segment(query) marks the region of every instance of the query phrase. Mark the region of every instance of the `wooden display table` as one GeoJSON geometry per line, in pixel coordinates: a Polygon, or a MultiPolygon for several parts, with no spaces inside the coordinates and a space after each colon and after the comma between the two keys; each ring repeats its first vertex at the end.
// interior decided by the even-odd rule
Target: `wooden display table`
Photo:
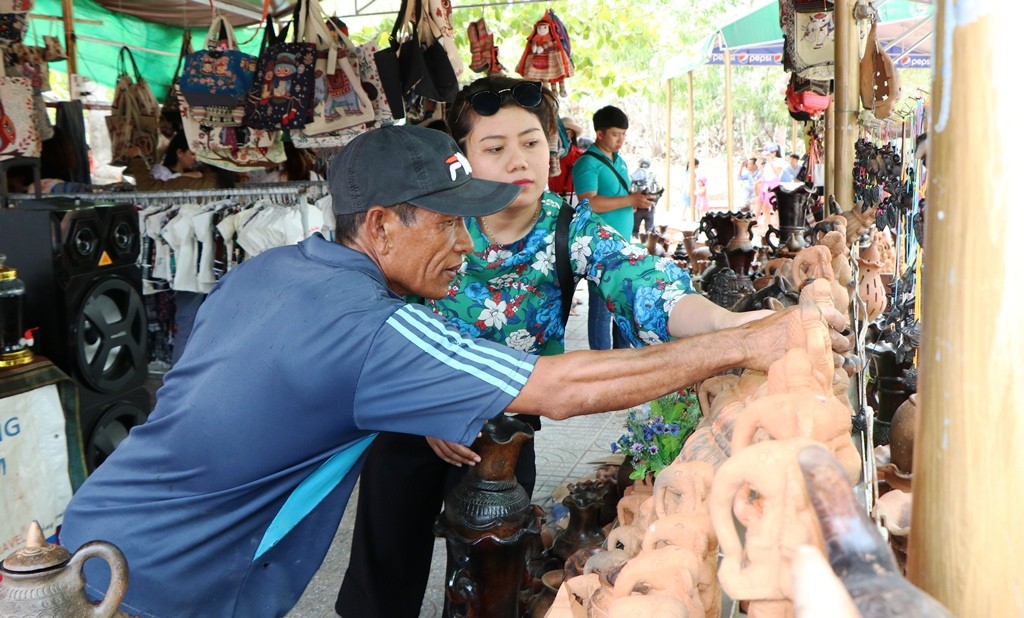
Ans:
{"type": "Polygon", "coordinates": [[[47,359],[37,356],[34,361],[22,366],[0,369],[0,559],[22,546],[27,525],[33,520],[38,520],[47,536],[52,536],[63,517],[64,510],[72,494],[86,478],[79,427],[77,393],[75,383],[47,359]]]}

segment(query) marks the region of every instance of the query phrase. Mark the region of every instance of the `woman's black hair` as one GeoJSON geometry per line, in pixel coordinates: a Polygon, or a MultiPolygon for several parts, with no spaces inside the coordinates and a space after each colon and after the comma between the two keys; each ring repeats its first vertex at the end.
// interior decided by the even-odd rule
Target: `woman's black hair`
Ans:
{"type": "MultiPolygon", "coordinates": [[[[462,88],[448,109],[446,117],[449,132],[460,147],[464,148],[464,140],[474,126],[478,116],[469,103],[469,98],[476,93],[488,90],[498,92],[510,89],[527,80],[495,75],[481,78],[462,88]]],[[[533,108],[523,108],[538,118],[545,133],[549,138],[557,133],[558,102],[553,93],[547,88],[543,88],[541,104],[533,108]]],[[[501,106],[518,105],[510,96],[501,106]]]]}
{"type": "Polygon", "coordinates": [[[163,166],[173,170],[179,161],[178,151],[188,151],[189,147],[186,136],[183,131],[178,131],[171,139],[168,145],[163,158],[163,166]]]}

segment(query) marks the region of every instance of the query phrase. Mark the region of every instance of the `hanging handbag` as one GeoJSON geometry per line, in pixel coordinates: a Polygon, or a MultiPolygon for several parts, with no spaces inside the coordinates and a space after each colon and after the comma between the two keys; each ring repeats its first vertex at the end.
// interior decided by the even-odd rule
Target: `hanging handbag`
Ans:
{"type": "Polygon", "coordinates": [[[180,90],[189,103],[194,118],[201,119],[212,124],[235,125],[242,123],[245,101],[252,87],[256,62],[256,58],[239,50],[232,27],[223,16],[217,15],[212,22],[205,41],[206,48],[189,54],[185,60],[185,65],[180,78],[180,90]]]}
{"type": "Polygon", "coordinates": [[[11,54],[20,72],[20,76],[30,79],[33,91],[37,93],[44,92],[51,90],[48,64],[45,58],[45,49],[41,47],[29,46],[19,43],[11,45],[11,54]]]}
{"type": "Polygon", "coordinates": [[[27,28],[27,23],[26,14],[22,13],[0,13],[0,45],[22,42],[27,28]]]}
{"type": "Polygon", "coordinates": [[[155,160],[159,134],[159,104],[137,67],[133,55],[128,47],[121,47],[118,59],[118,78],[111,107],[111,112],[106,121],[111,140],[112,165],[127,165],[130,158],[128,152],[132,146],[137,146],[149,161],[155,160]]]}
{"type": "Polygon", "coordinates": [[[316,84],[311,121],[300,131],[307,136],[321,135],[361,125],[374,120],[374,111],[372,103],[363,88],[359,73],[359,55],[356,48],[339,28],[323,26],[328,22],[316,0],[309,0],[309,40],[317,39],[316,84]]]}
{"type": "Polygon", "coordinates": [[[67,59],[67,55],[63,45],[58,37],[49,35],[44,35],[43,38],[45,53],[44,58],[49,62],[61,61],[67,59]]]}
{"type": "Polygon", "coordinates": [[[34,7],[34,0],[0,0],[0,13],[26,13],[31,11],[34,7]]]}
{"type": "Polygon", "coordinates": [[[825,0],[818,2],[807,3],[796,0],[780,0],[779,4],[781,28],[784,34],[783,65],[786,70],[796,73],[805,80],[826,81],[834,78],[834,10],[832,1],[825,0]]]}
{"type": "Polygon", "coordinates": [[[197,160],[220,168],[238,172],[250,171],[255,168],[272,167],[284,162],[286,158],[283,141],[283,132],[235,126],[221,126],[202,124],[195,119],[188,102],[178,89],[179,104],[182,115],[183,128],[189,147],[196,155],[197,160]]]}
{"type": "Polygon", "coordinates": [[[190,30],[184,30],[181,48],[175,70],[161,107],[160,132],[163,136],[169,139],[173,137],[182,127],[181,113],[176,90],[180,81],[180,72],[184,61],[188,54],[193,53],[190,30]]]}
{"type": "Polygon", "coordinates": [[[41,143],[34,118],[31,84],[28,78],[7,76],[2,62],[0,62],[0,160],[24,157],[39,157],[41,152],[41,143]]]}
{"type": "Polygon", "coordinates": [[[306,3],[302,0],[296,3],[292,25],[294,29],[292,42],[287,42],[288,25],[284,27],[279,35],[275,35],[272,17],[268,15],[253,84],[246,100],[244,122],[249,128],[268,129],[280,129],[301,128],[309,121],[314,94],[316,47],[315,43],[299,41],[305,34],[307,16],[306,3]]]}

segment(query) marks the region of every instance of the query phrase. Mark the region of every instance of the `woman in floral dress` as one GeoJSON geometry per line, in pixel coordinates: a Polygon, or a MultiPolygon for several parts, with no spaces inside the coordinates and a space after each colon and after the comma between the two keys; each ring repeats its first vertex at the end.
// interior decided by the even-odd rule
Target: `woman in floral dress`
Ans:
{"type": "MultiPolygon", "coordinates": [[[[426,304],[468,334],[545,356],[563,353],[562,295],[555,266],[555,226],[562,200],[546,189],[548,174],[548,136],[554,134],[557,105],[552,94],[537,83],[492,75],[464,87],[447,113],[450,131],[470,162],[474,177],[519,184],[523,191],[507,208],[490,216],[465,220],[475,248],[466,258],[463,273],[453,281],[447,297],[426,304]]],[[[335,610],[342,616],[418,617],[429,574],[434,541],[431,527],[446,494],[464,472],[464,467],[480,460],[468,447],[432,438],[382,433],[371,447],[362,473],[351,557],[335,610]]],[[[596,282],[618,325],[636,347],[739,325],[764,316],[768,312],[730,313],[694,292],[688,274],[667,258],[650,257],[642,246],[632,244],[593,213],[586,199],[577,204],[569,229],[570,262],[577,283],[583,278],[596,282]]],[[[516,478],[531,494],[536,476],[533,445],[529,440],[520,454],[516,478]]],[[[539,429],[534,417],[521,417],[539,429]]]]}

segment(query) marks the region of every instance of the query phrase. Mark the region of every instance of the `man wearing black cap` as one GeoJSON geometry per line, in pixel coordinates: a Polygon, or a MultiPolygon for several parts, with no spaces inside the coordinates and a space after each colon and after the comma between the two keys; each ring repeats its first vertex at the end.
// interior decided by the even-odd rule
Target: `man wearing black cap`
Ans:
{"type": "MultiPolygon", "coordinates": [[[[423,307],[405,303],[399,295],[444,296],[471,246],[462,217],[491,214],[513,201],[520,187],[471,178],[470,166],[447,134],[417,127],[383,127],[358,136],[331,161],[329,179],[337,221],[337,244],[316,235],[296,245],[271,249],[235,268],[217,284],[198,313],[195,328],[182,358],[166,376],[154,411],[82,486],[67,509],[60,541],[72,551],[94,538],[112,542],[124,552],[130,568],[123,611],[135,616],[282,616],[294,605],[323,559],[336,532],[368,446],[378,431],[413,433],[470,445],[486,420],[504,411],[559,418],[631,406],[735,366],[763,367],[782,354],[801,314],[785,312],[748,326],[638,350],[576,353],[542,358],[462,335],[423,307]]],[[[108,569],[86,562],[89,595],[101,597],[110,579],[108,569]]]]}

